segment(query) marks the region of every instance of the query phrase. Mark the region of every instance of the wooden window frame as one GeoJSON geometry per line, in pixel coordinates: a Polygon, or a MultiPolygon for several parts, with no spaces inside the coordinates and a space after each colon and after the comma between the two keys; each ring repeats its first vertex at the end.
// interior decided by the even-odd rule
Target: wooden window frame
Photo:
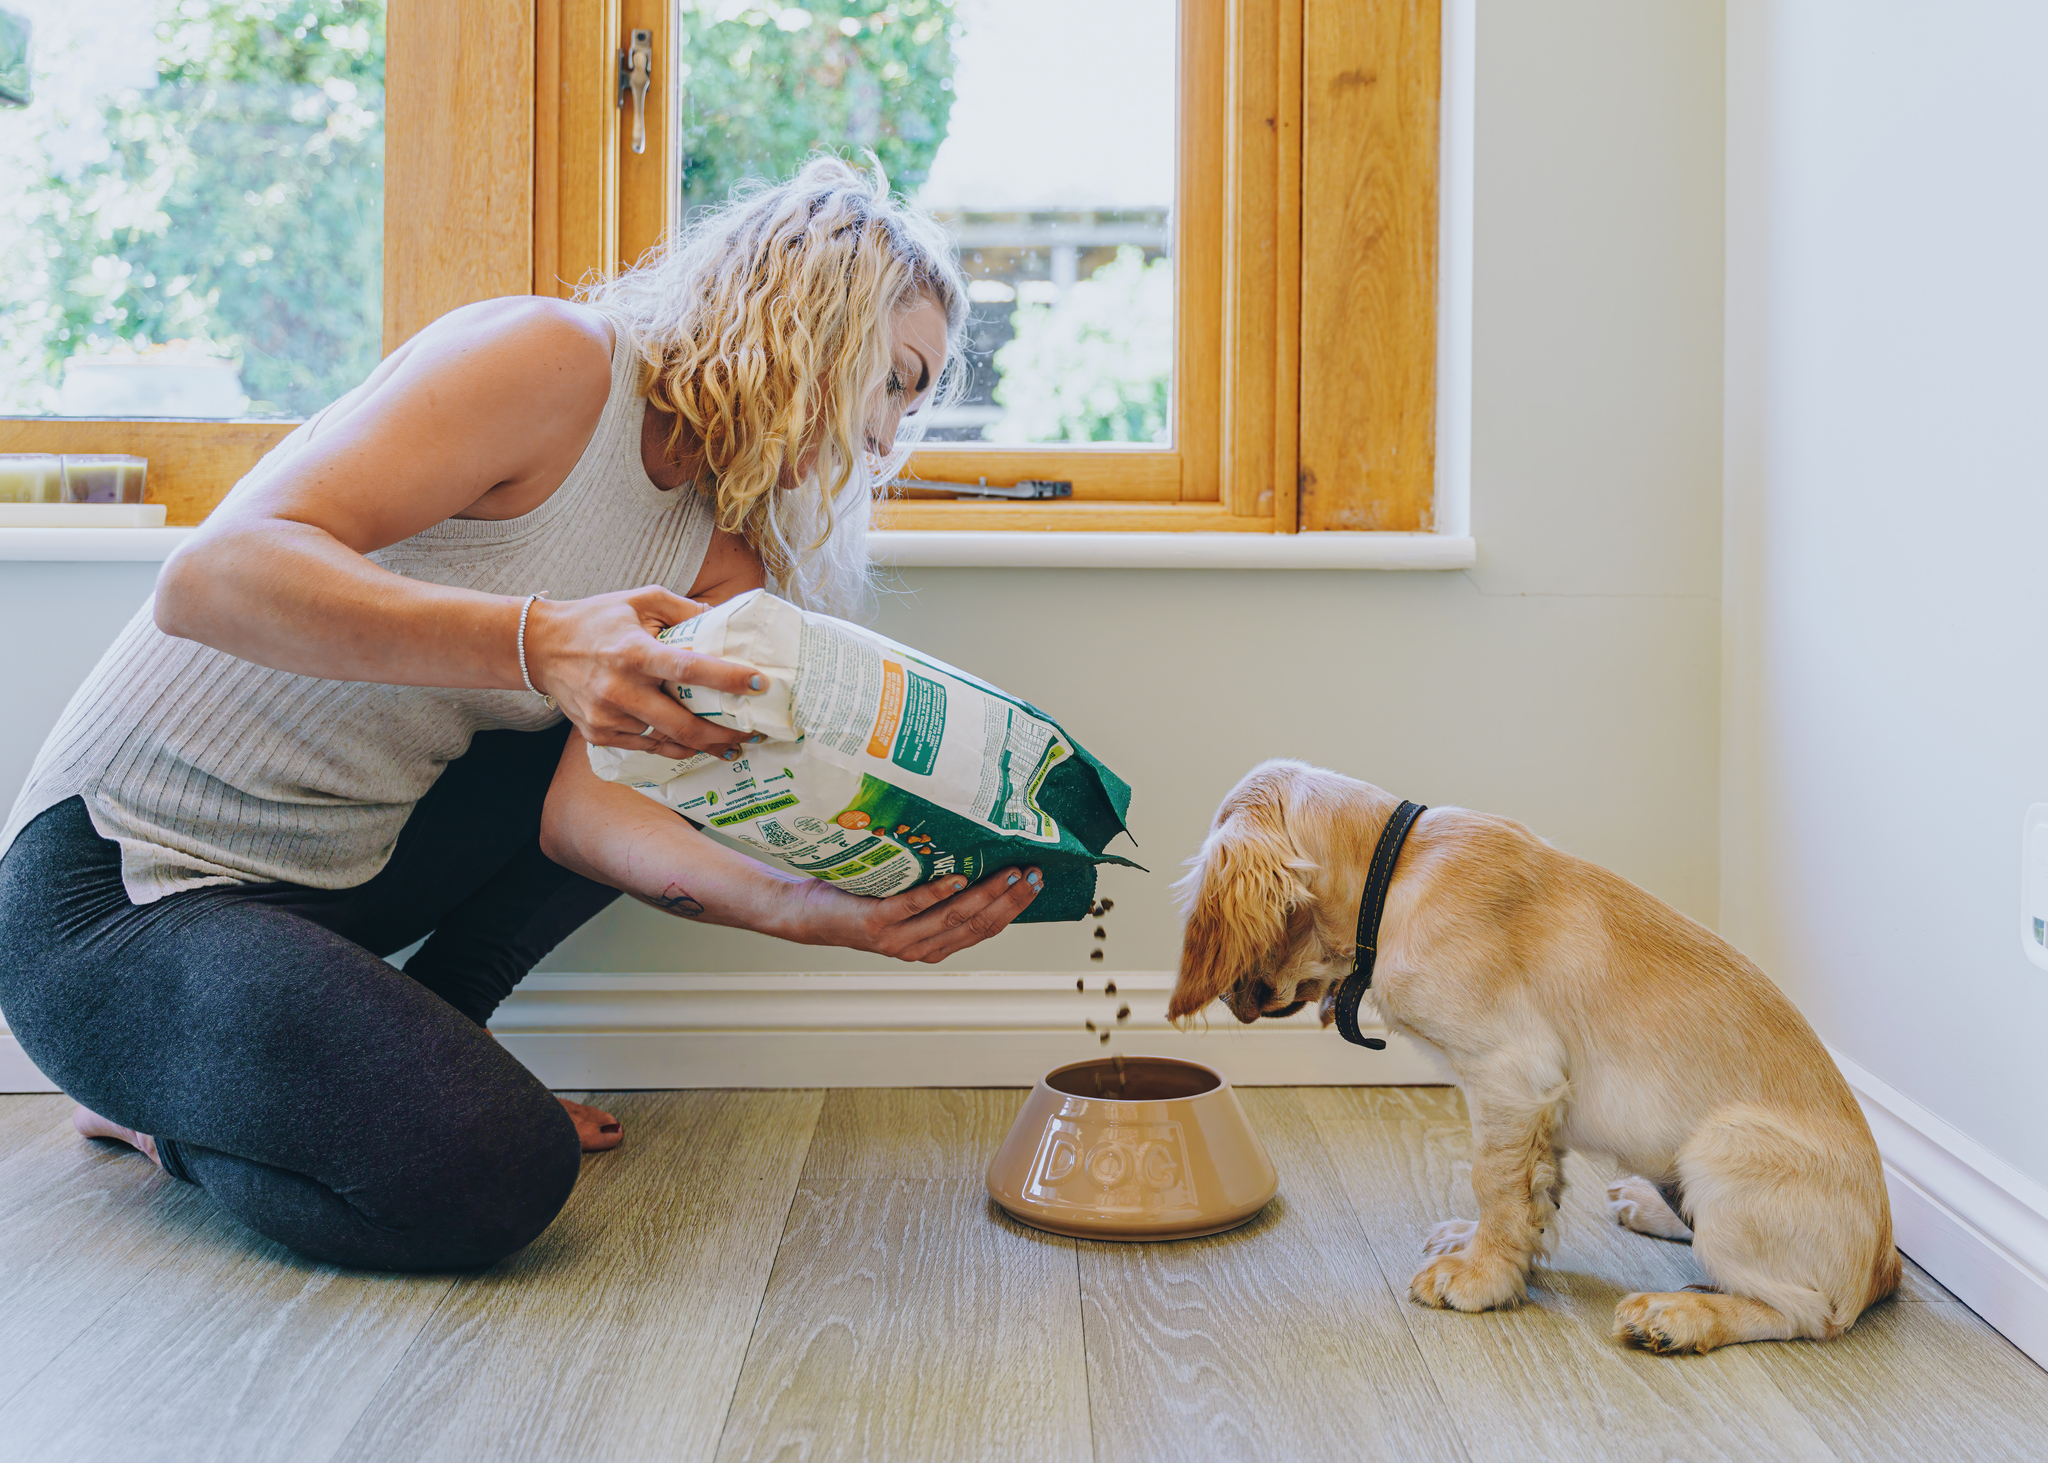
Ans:
{"type": "MultiPolygon", "coordinates": [[[[1440,0],[1181,0],[1178,194],[1173,211],[1177,346],[1172,449],[935,444],[915,454],[909,473],[930,479],[1061,477],[1075,482],[1074,500],[1039,503],[896,501],[882,507],[877,526],[905,530],[1425,531],[1433,527],[1440,0]]],[[[671,226],[674,110],[669,90],[669,6],[664,0],[391,0],[387,14],[384,346],[387,353],[445,310],[479,299],[526,292],[567,295],[585,275],[635,259],[671,226]],[[660,105],[650,99],[645,153],[631,153],[616,98],[617,49],[634,28],[653,31],[660,105]]],[[[0,451],[134,451],[151,458],[149,493],[175,525],[196,523],[294,422],[15,418],[0,421],[0,451]]]]}

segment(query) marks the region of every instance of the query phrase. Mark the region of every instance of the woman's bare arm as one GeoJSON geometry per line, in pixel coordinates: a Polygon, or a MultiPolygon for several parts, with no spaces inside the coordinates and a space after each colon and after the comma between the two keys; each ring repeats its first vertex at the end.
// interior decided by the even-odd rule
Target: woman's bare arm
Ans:
{"type": "MultiPolygon", "coordinates": [[[[509,518],[533,510],[565,479],[595,429],[611,384],[611,348],[607,327],[592,311],[535,297],[464,307],[430,326],[333,407],[295,457],[231,495],[167,562],[157,590],[156,621],[166,633],[200,641],[257,664],[328,679],[495,689],[522,688],[517,642],[523,596],[493,595],[417,581],[384,570],[362,556],[452,517],[509,518]]],[[[747,669],[663,647],[650,633],[700,611],[692,602],[654,586],[567,603],[537,602],[528,618],[527,659],[534,680],[592,740],[621,747],[724,750],[737,735],[690,715],[658,689],[665,678],[741,693],[751,688],[747,669]]]]}
{"type": "Polygon", "coordinates": [[[1043,882],[1037,868],[1001,870],[969,888],[962,879],[939,880],[886,899],[867,899],[841,892],[827,883],[782,871],[746,857],[700,833],[679,815],[630,788],[603,781],[590,770],[585,743],[571,735],[547,797],[540,837],[542,851],[556,863],[680,917],[763,932],[799,943],[843,946],[931,964],[1000,932],[1035,898],[1043,882]]]}

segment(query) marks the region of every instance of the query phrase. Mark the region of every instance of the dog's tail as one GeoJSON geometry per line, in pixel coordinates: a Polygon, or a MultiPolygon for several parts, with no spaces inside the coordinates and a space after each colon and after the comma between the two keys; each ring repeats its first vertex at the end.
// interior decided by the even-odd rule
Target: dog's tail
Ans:
{"type": "Polygon", "coordinates": [[[1870,1287],[1864,1303],[1866,1307],[1893,1294],[1903,1279],[1903,1259],[1892,1242],[1888,1224],[1881,1255],[1873,1270],[1870,1287]]]}

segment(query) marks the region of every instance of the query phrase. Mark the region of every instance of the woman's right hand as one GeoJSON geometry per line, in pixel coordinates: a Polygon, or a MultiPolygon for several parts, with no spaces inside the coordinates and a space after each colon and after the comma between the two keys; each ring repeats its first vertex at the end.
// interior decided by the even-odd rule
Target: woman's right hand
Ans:
{"type": "Polygon", "coordinates": [[[708,607],[656,585],[569,601],[534,600],[528,616],[525,641],[527,670],[535,687],[551,696],[587,742],[679,758],[703,752],[730,758],[745,734],[690,712],[663,689],[664,681],[744,695],[765,689],[765,679],[748,667],[665,644],[656,638],[661,629],[703,613],[708,607]]]}

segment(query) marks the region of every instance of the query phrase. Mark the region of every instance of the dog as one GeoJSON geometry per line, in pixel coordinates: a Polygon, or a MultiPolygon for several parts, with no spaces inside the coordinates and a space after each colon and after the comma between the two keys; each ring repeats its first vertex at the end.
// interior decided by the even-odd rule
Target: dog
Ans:
{"type": "MultiPolygon", "coordinates": [[[[1426,1041],[1447,1056],[1470,1108],[1477,1220],[1438,1224],[1409,1290],[1420,1303],[1474,1313],[1526,1300],[1528,1272],[1556,1222],[1566,1150],[1610,1154],[1625,1176],[1608,1189],[1610,1216],[1634,1231],[1691,1242],[1711,1285],[1625,1296],[1616,1309],[1615,1336],[1660,1353],[1704,1352],[1733,1342],[1838,1336],[1901,1279],[1880,1157],[1860,1109],[1812,1028],[1759,969],[1718,936],[1617,875],[1557,849],[1512,820],[1444,806],[1423,813],[1399,855],[1386,901],[1369,998],[1390,1028],[1426,1041]]],[[[1376,842],[1400,800],[1377,787],[1295,761],[1259,765],[1227,796],[1179,891],[1187,911],[1182,959],[1168,1014],[1183,1025],[1218,998],[1243,1022],[1292,1013],[1315,1000],[1329,1025],[1338,991],[1353,969],[1360,903],[1376,842]]]]}

